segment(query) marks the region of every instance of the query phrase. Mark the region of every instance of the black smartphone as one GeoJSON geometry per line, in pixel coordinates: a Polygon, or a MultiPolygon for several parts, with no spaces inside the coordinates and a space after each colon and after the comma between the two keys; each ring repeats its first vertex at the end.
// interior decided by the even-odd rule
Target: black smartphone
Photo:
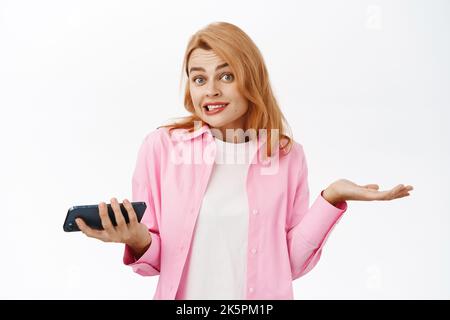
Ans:
{"type": "MultiPolygon", "coordinates": [[[[73,206],[68,210],[65,221],[63,225],[63,230],[66,232],[80,231],[75,221],[76,218],[82,218],[85,223],[92,228],[96,229],[101,230],[103,229],[100,218],[98,205],[82,205],[78,206],[73,206]]],[[[132,205],[137,216],[138,221],[140,222],[144,213],[146,209],[146,202],[131,202],[132,205]]],[[[117,225],[113,209],[112,210],[111,204],[107,204],[108,214],[110,218],[113,225],[117,227],[117,225]]],[[[129,219],[127,211],[122,202],[120,204],[120,208],[126,222],[129,223],[129,219]]]]}

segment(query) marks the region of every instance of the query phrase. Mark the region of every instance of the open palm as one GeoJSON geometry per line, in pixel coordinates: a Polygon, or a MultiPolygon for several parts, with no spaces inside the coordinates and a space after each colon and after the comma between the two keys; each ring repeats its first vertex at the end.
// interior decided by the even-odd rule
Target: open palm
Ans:
{"type": "Polygon", "coordinates": [[[413,190],[413,186],[400,184],[396,186],[389,190],[378,191],[379,187],[377,184],[358,185],[346,179],[341,179],[334,182],[330,187],[334,196],[335,197],[340,200],[357,200],[361,201],[384,200],[391,200],[408,196],[410,195],[409,192],[413,190]]]}

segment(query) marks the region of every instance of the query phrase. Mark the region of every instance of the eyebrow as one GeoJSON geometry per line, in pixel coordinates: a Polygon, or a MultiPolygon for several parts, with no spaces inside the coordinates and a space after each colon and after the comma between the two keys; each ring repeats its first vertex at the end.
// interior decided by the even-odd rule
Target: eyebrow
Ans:
{"type": "MultiPolygon", "coordinates": [[[[204,68],[200,67],[192,67],[189,72],[190,73],[194,71],[201,71],[206,72],[204,68]]],[[[220,65],[219,64],[216,68],[216,72],[218,70],[226,67],[230,65],[228,63],[224,63],[220,65]]]]}

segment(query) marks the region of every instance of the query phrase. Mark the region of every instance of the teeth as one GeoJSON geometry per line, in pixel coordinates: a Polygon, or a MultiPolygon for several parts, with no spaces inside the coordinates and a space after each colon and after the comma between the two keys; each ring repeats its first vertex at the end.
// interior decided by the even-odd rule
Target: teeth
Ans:
{"type": "Polygon", "coordinates": [[[220,108],[226,106],[224,105],[208,105],[207,108],[208,106],[208,110],[212,110],[220,108]]]}

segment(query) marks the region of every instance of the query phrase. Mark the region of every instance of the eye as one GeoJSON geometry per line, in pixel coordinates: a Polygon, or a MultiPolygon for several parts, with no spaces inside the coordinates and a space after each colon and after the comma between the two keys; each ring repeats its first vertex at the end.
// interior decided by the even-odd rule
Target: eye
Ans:
{"type": "Polygon", "coordinates": [[[193,82],[200,85],[203,83],[196,81],[200,79],[201,80],[203,80],[203,78],[201,77],[197,77],[193,79],[193,82]]]}
{"type": "Polygon", "coordinates": [[[233,74],[229,73],[225,73],[227,74],[223,74],[222,77],[223,78],[228,77],[228,80],[226,79],[227,82],[229,82],[233,81],[234,77],[233,74]]]}

